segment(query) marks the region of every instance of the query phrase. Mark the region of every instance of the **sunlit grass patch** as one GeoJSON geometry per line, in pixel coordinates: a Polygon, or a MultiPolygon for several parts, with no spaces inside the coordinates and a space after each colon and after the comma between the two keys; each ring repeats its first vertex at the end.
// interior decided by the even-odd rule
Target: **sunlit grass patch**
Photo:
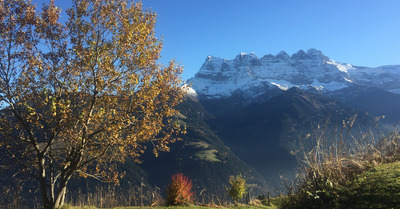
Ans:
{"type": "Polygon", "coordinates": [[[197,148],[203,148],[205,149],[209,147],[210,145],[207,143],[203,141],[200,141],[196,142],[191,142],[187,143],[187,145],[196,147],[197,148]]]}
{"type": "Polygon", "coordinates": [[[195,153],[195,155],[197,159],[209,161],[214,162],[219,162],[221,161],[217,158],[216,153],[219,152],[215,149],[211,149],[209,150],[202,150],[195,153]]]}

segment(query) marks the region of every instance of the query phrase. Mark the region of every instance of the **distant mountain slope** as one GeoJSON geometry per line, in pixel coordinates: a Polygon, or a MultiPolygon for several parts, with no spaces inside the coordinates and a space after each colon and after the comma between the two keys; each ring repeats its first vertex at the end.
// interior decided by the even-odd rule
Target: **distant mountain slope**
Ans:
{"type": "Polygon", "coordinates": [[[143,162],[140,166],[147,174],[149,178],[149,182],[162,188],[166,187],[170,180],[171,175],[177,172],[182,172],[193,180],[197,196],[202,191],[202,195],[210,197],[213,195],[225,196],[228,183],[229,176],[241,174],[245,176],[249,184],[255,185],[251,189],[254,194],[266,193],[268,191],[274,192],[273,187],[269,186],[261,175],[236,156],[209,127],[208,122],[213,116],[206,111],[196,98],[189,96],[179,106],[182,115],[177,116],[181,123],[185,124],[187,128],[187,134],[182,136],[183,141],[179,141],[171,145],[171,151],[162,153],[157,159],[149,153],[142,158],[143,162]]]}
{"type": "MultiPolygon", "coordinates": [[[[320,94],[316,94],[296,88],[292,88],[268,99],[259,98],[271,96],[267,94],[255,98],[255,102],[248,103],[247,99],[237,95],[230,98],[222,99],[203,99],[202,102],[207,110],[215,116],[214,120],[210,121],[211,127],[216,130],[218,135],[232,150],[238,156],[262,174],[269,181],[276,185],[280,183],[280,174],[285,174],[290,175],[290,172],[294,172],[297,164],[296,159],[289,152],[299,150],[298,144],[300,139],[307,139],[307,134],[313,134],[318,129],[322,130],[326,123],[330,131],[337,127],[341,127],[344,121],[348,121],[357,115],[356,124],[358,126],[367,128],[373,126],[373,119],[366,114],[349,107],[341,103],[330,99],[320,94]]],[[[312,141],[302,143],[311,145],[312,141]]]]}
{"type": "Polygon", "coordinates": [[[327,96],[338,101],[339,101],[359,110],[364,111],[368,113],[374,117],[381,117],[381,121],[387,124],[392,125],[398,125],[400,121],[400,95],[390,92],[384,90],[376,87],[370,87],[366,88],[354,86],[329,93],[327,96]]]}

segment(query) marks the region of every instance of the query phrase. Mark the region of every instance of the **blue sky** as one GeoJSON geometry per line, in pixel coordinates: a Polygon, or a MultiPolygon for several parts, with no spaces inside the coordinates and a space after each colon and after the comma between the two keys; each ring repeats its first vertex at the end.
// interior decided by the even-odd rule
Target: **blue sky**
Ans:
{"type": "MultiPolygon", "coordinates": [[[[208,55],[229,59],[233,59],[240,52],[255,53],[260,57],[266,54],[276,54],[283,50],[290,55],[301,49],[306,50],[310,48],[318,49],[335,61],[349,63],[355,65],[374,67],[382,65],[400,64],[400,0],[395,0],[142,0],[144,8],[154,10],[158,15],[156,30],[157,36],[163,36],[164,46],[160,63],[166,63],[172,58],[184,66],[183,78],[187,79],[193,76],[197,72],[208,55]]],[[[56,5],[60,5],[64,9],[70,5],[70,1],[56,0],[56,5]]],[[[44,0],[32,0],[41,4],[44,0]]]]}

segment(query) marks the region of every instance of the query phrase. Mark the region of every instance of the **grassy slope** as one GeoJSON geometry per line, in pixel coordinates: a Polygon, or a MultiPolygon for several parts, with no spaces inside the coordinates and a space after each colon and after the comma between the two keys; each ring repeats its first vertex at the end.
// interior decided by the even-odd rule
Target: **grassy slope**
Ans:
{"type": "Polygon", "coordinates": [[[342,204],[343,206],[351,208],[375,208],[373,209],[382,208],[400,208],[400,161],[398,162],[385,164],[375,167],[368,171],[363,173],[346,188],[344,188],[344,200],[342,204]]]}
{"type": "Polygon", "coordinates": [[[307,198],[303,196],[298,197],[293,195],[293,201],[285,202],[290,199],[284,198],[284,207],[289,208],[301,209],[304,208],[311,209],[313,208],[324,209],[400,209],[400,161],[397,162],[382,164],[360,174],[355,179],[344,186],[340,186],[331,188],[327,187],[319,194],[320,198],[315,199],[310,196],[307,198]]]}
{"type": "MultiPolygon", "coordinates": [[[[270,206],[256,206],[246,205],[241,205],[243,206],[222,207],[214,207],[198,206],[194,206],[180,207],[176,206],[170,207],[161,206],[155,207],[118,207],[112,209],[137,209],[141,208],[146,209],[213,209],[218,208],[237,209],[276,209],[276,207],[270,206]]],[[[85,206],[87,207],[70,207],[65,209],[98,209],[95,207],[85,206]]]]}
{"type": "MultiPolygon", "coordinates": [[[[363,209],[396,208],[400,208],[400,160],[399,162],[389,163],[377,166],[363,173],[345,187],[336,188],[335,190],[338,194],[337,205],[334,206],[329,203],[325,203],[328,205],[322,205],[323,208],[335,208],[339,209],[356,208],[363,209]]],[[[120,209],[153,208],[158,209],[167,208],[178,209],[182,208],[195,209],[222,208],[237,209],[244,208],[257,209],[255,208],[276,209],[280,207],[257,206],[247,205],[240,205],[242,206],[222,207],[191,206],[185,207],[166,207],[162,206],[156,207],[117,207],[112,209],[120,209]]],[[[277,205],[281,205],[282,198],[271,198],[272,204],[277,205]]],[[[63,209],[97,209],[94,207],[66,207],[63,209]]]]}
{"type": "MultiPolygon", "coordinates": [[[[243,204],[236,206],[226,206],[228,207],[215,205],[209,206],[201,206],[197,205],[187,206],[172,206],[168,207],[164,206],[158,206],[154,207],[146,206],[142,207],[138,206],[132,207],[133,206],[127,207],[115,207],[111,209],[137,209],[141,208],[146,209],[214,209],[218,208],[235,209],[278,209],[281,202],[283,198],[281,197],[273,197],[275,198],[271,198],[271,202],[272,206],[266,206],[261,204],[256,206],[257,205],[243,205],[243,204]]],[[[66,205],[61,209],[98,209],[97,207],[89,206],[79,207],[66,205]]]]}

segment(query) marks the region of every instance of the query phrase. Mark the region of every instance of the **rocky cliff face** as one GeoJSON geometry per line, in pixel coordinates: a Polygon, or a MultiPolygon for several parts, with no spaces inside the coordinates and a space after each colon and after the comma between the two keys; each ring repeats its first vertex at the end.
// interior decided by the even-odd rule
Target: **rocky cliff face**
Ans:
{"type": "Polygon", "coordinates": [[[359,67],[333,61],[318,50],[314,49],[310,49],[306,52],[301,50],[291,56],[283,51],[276,55],[266,55],[261,58],[257,57],[254,53],[249,54],[241,53],[231,60],[208,56],[197,74],[189,80],[200,97],[211,98],[218,98],[230,96],[236,92],[242,92],[248,97],[254,97],[267,91],[274,88],[278,88],[286,90],[292,87],[296,87],[307,90],[315,90],[321,92],[330,92],[346,88],[352,86],[376,87],[394,93],[400,93],[400,66],[384,66],[375,68],[359,67]]]}

